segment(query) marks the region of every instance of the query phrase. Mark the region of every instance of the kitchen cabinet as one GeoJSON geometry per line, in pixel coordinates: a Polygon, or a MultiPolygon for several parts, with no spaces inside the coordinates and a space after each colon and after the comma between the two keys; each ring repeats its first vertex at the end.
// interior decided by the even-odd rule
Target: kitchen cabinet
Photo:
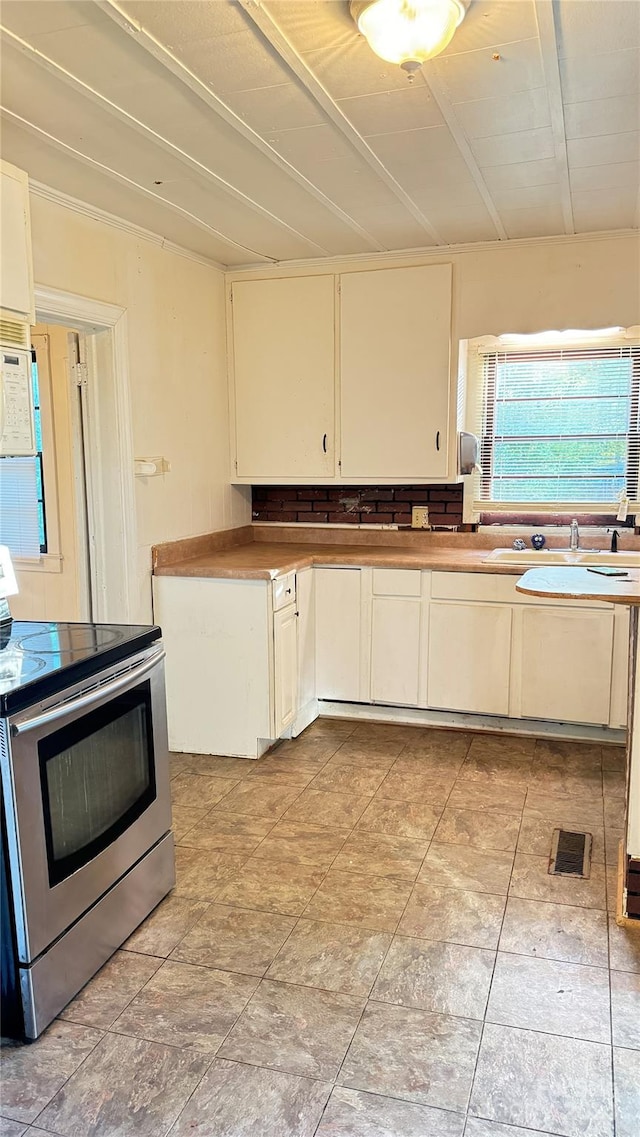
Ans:
{"type": "Polygon", "coordinates": [[[430,605],[427,698],[428,707],[480,714],[509,715],[512,610],[506,605],[433,600],[430,605]]]}
{"type": "Polygon", "coordinates": [[[369,606],[367,597],[363,590],[363,577],[367,570],[356,568],[321,568],[315,568],[316,668],[317,699],[345,701],[369,701],[368,635],[366,634],[369,606]]]}
{"type": "Polygon", "coordinates": [[[370,698],[372,702],[413,706],[424,705],[425,658],[428,607],[422,600],[423,581],[428,580],[428,574],[415,570],[392,570],[374,569],[372,575],[370,698]]]}
{"type": "Polygon", "coordinates": [[[26,173],[3,160],[0,164],[0,231],[2,235],[2,257],[0,263],[0,309],[30,324],[35,324],[35,313],[29,205],[28,178],[26,173]]]}
{"type": "Polygon", "coordinates": [[[274,639],[274,694],[273,698],[275,722],[274,727],[274,737],[281,737],[285,731],[293,722],[296,716],[298,707],[297,634],[298,613],[295,603],[275,612],[273,617],[274,639]]]}
{"type": "Polygon", "coordinates": [[[521,690],[519,712],[524,717],[598,724],[608,724],[610,716],[614,615],[612,610],[575,610],[571,607],[557,608],[533,605],[523,609],[519,665],[521,690]]]}
{"type": "Polygon", "coordinates": [[[340,340],[341,470],[343,478],[393,478],[411,481],[447,476],[450,380],[451,264],[444,264],[343,274],[340,280],[341,335],[340,340]]]}
{"type": "Polygon", "coordinates": [[[234,282],[231,295],[233,376],[231,404],[235,435],[235,472],[241,479],[332,479],[335,472],[334,323],[335,277],[321,276],[234,282]]]}

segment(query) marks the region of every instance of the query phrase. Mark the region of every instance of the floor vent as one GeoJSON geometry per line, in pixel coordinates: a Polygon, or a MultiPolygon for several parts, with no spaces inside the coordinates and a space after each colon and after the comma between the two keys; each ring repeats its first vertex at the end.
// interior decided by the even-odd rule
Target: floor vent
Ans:
{"type": "Polygon", "coordinates": [[[549,873],[553,875],[566,875],[586,878],[590,876],[592,842],[592,835],[588,833],[567,831],[562,829],[555,829],[553,833],[549,873]]]}

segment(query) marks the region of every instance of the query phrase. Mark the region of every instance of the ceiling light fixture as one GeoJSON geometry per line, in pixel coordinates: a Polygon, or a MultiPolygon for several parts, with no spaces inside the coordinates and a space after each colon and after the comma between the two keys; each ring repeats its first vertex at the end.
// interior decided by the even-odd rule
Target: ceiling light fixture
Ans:
{"type": "Polygon", "coordinates": [[[372,49],[378,56],[388,62],[399,64],[408,74],[409,80],[413,80],[414,74],[424,62],[440,53],[449,43],[465,15],[467,6],[464,0],[351,0],[350,7],[351,15],[372,49]]]}

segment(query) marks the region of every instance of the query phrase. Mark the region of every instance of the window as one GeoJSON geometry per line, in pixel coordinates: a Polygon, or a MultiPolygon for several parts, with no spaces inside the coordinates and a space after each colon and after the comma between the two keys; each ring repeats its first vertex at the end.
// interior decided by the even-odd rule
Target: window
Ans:
{"type": "MultiPolygon", "coordinates": [[[[578,512],[600,514],[616,512],[618,499],[625,493],[633,503],[638,499],[638,470],[640,455],[640,346],[617,337],[616,342],[574,345],[501,346],[479,340],[476,374],[475,423],[471,428],[481,435],[480,472],[474,488],[474,510],[484,512],[578,512]]],[[[539,337],[517,337],[522,340],[539,337]]]]}

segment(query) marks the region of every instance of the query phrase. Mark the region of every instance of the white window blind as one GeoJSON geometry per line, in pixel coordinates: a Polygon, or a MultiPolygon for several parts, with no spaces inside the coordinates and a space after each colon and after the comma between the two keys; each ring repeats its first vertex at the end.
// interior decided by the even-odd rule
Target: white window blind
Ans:
{"type": "Polygon", "coordinates": [[[14,458],[0,458],[0,543],[8,546],[12,555],[18,557],[39,558],[41,549],[38,498],[37,473],[37,457],[14,458]]]}
{"type": "Polygon", "coordinates": [[[523,506],[534,512],[574,510],[591,513],[616,513],[621,493],[636,503],[639,495],[638,472],[640,457],[640,345],[620,342],[607,345],[479,350],[476,383],[476,429],[481,437],[480,470],[474,489],[474,509],[480,512],[522,510],[523,506]]]}

